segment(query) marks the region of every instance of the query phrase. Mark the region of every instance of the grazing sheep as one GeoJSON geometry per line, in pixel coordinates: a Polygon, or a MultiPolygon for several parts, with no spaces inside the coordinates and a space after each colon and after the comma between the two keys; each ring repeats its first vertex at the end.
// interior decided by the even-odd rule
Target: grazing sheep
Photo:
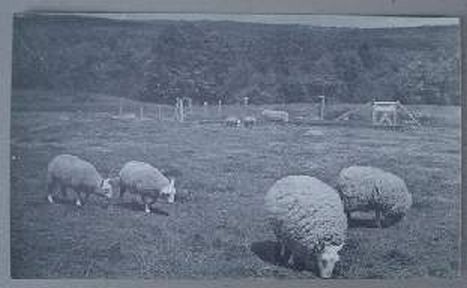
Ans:
{"type": "Polygon", "coordinates": [[[167,203],[173,203],[175,199],[176,190],[174,186],[174,180],[172,177],[170,180],[163,175],[158,169],[147,163],[135,161],[131,161],[126,163],[120,171],[117,178],[120,190],[120,197],[121,199],[127,190],[133,194],[139,195],[145,207],[145,212],[150,214],[150,206],[156,202],[160,195],[167,196],[167,203]]]}
{"type": "Polygon", "coordinates": [[[264,118],[271,121],[284,122],[288,122],[289,120],[289,116],[288,112],[284,111],[273,110],[265,109],[261,113],[264,118]]]}
{"type": "Polygon", "coordinates": [[[243,120],[244,125],[246,128],[250,128],[254,126],[256,122],[256,118],[252,116],[246,116],[243,120]]]}
{"type": "Polygon", "coordinates": [[[229,116],[231,117],[227,117],[225,121],[226,126],[231,127],[240,127],[241,123],[241,120],[234,116],[229,116]]]}
{"type": "Polygon", "coordinates": [[[47,198],[50,203],[54,203],[54,193],[59,189],[63,197],[67,197],[67,189],[73,189],[77,195],[75,205],[80,206],[84,204],[82,195],[84,194],[84,200],[87,200],[91,194],[111,198],[112,194],[110,179],[103,179],[92,164],[76,156],[65,154],[61,154],[52,159],[48,166],[47,180],[48,194],[47,198]]]}
{"type": "Polygon", "coordinates": [[[265,197],[265,205],[274,232],[281,246],[280,253],[282,260],[292,264],[304,263],[306,269],[313,259],[317,265],[320,277],[325,278],[331,278],[335,263],[340,260],[338,253],[343,246],[346,238],[347,222],[342,203],[337,192],[331,187],[318,179],[308,176],[300,175],[298,176],[288,176],[279,180],[270,188],[265,197]]]}
{"type": "Polygon", "coordinates": [[[381,216],[395,218],[404,216],[412,204],[412,196],[403,180],[395,175],[378,168],[365,166],[352,166],[341,170],[338,180],[337,187],[343,201],[345,210],[350,221],[351,212],[358,211],[375,211],[375,219],[377,227],[381,227],[381,216]]]}

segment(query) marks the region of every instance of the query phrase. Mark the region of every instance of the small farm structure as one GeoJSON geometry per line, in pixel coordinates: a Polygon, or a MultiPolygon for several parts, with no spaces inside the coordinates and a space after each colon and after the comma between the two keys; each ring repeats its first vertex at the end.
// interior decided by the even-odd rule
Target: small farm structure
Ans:
{"type": "Polygon", "coordinates": [[[376,126],[388,126],[392,127],[399,126],[403,124],[400,117],[404,115],[408,117],[410,121],[405,121],[405,123],[414,124],[417,126],[421,126],[419,122],[411,111],[410,111],[405,107],[398,101],[373,101],[372,120],[372,124],[376,126]]]}
{"type": "Polygon", "coordinates": [[[398,124],[397,113],[398,115],[398,107],[399,101],[374,101],[372,109],[372,125],[391,126],[397,126],[398,124]]]}
{"type": "Polygon", "coordinates": [[[371,125],[378,127],[397,127],[402,126],[408,124],[410,125],[421,126],[420,122],[416,119],[415,115],[398,101],[373,101],[365,104],[355,109],[350,110],[342,114],[334,120],[339,121],[347,121],[354,115],[360,113],[365,110],[371,109],[371,125]]]}

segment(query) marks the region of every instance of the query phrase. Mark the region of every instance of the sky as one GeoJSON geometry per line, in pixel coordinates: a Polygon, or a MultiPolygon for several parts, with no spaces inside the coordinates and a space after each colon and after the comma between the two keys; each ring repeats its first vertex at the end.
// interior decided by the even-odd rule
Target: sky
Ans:
{"type": "Polygon", "coordinates": [[[242,14],[199,14],[159,13],[124,13],[120,14],[114,13],[90,13],[88,14],[76,14],[78,15],[100,17],[124,20],[156,20],[160,19],[175,20],[209,20],[214,21],[227,20],[241,22],[249,22],[275,24],[300,24],[314,26],[341,27],[372,28],[405,27],[412,27],[428,25],[459,25],[459,18],[451,17],[400,17],[378,16],[351,16],[319,15],[296,15],[252,14],[248,15],[242,14]]]}

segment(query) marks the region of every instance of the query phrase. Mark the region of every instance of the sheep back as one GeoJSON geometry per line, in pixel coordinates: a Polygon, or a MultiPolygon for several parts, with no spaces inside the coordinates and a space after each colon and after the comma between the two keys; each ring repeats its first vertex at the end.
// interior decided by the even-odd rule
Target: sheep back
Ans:
{"type": "Polygon", "coordinates": [[[396,175],[378,168],[366,166],[352,166],[342,170],[339,175],[338,180],[338,189],[344,203],[345,210],[350,212],[355,211],[368,211],[376,208],[380,208],[384,216],[395,216],[405,214],[412,204],[412,196],[403,180],[396,175]]]}
{"type": "Polygon", "coordinates": [[[289,176],[279,180],[270,188],[265,198],[265,206],[270,215],[270,220],[277,237],[282,238],[299,244],[298,247],[304,247],[308,250],[315,250],[320,248],[324,244],[331,244],[340,245],[345,241],[345,237],[347,226],[347,219],[344,213],[343,206],[338,194],[333,188],[316,178],[305,176],[289,176]]]}
{"type": "Polygon", "coordinates": [[[92,164],[76,156],[67,154],[63,154],[55,157],[48,165],[48,178],[47,176],[48,183],[52,183],[54,181],[60,181],[62,185],[78,188],[79,187],[85,187],[91,189],[97,189],[100,185],[103,179],[92,164]]]}
{"type": "Polygon", "coordinates": [[[289,120],[289,116],[288,112],[285,111],[273,110],[266,109],[262,111],[261,115],[265,117],[267,119],[273,121],[281,121],[288,122],[289,120]]]}
{"type": "Polygon", "coordinates": [[[170,184],[170,182],[158,169],[147,163],[135,161],[130,161],[125,164],[120,171],[119,174],[121,184],[132,189],[129,190],[136,193],[149,192],[160,192],[160,190],[170,184]]]}

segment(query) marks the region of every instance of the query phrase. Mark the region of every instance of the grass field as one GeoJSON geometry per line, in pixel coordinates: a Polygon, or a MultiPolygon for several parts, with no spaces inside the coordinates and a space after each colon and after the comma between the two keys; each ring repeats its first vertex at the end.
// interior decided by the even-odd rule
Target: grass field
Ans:
{"type": "MultiPolygon", "coordinates": [[[[219,123],[158,121],[116,120],[101,112],[116,113],[118,100],[109,105],[107,101],[84,105],[53,102],[47,93],[15,92],[12,97],[11,164],[11,269],[13,278],[192,278],[196,279],[262,277],[293,278],[315,278],[315,272],[297,271],[276,264],[273,257],[276,247],[275,238],[266,223],[263,198],[268,188],[278,179],[288,174],[305,174],[315,176],[334,186],[339,172],[344,167],[356,164],[377,166],[402,176],[413,195],[414,205],[403,220],[385,229],[377,229],[361,225],[352,225],[348,231],[348,239],[334,274],[336,278],[399,278],[427,276],[456,277],[459,269],[460,201],[460,107],[416,107],[434,125],[400,131],[384,130],[362,127],[287,125],[262,123],[251,129],[226,127],[219,123]],[[176,183],[178,194],[176,204],[157,203],[158,210],[148,216],[127,197],[123,202],[115,200],[108,207],[100,198],[93,198],[84,208],[77,208],[67,203],[53,205],[46,202],[46,164],[59,153],[71,153],[91,161],[102,174],[106,175],[130,160],[146,161],[160,168],[177,171],[179,176],[176,183]],[[306,136],[309,129],[320,129],[324,136],[306,136]]],[[[314,108],[307,104],[287,107],[305,115],[314,108]]]]}

